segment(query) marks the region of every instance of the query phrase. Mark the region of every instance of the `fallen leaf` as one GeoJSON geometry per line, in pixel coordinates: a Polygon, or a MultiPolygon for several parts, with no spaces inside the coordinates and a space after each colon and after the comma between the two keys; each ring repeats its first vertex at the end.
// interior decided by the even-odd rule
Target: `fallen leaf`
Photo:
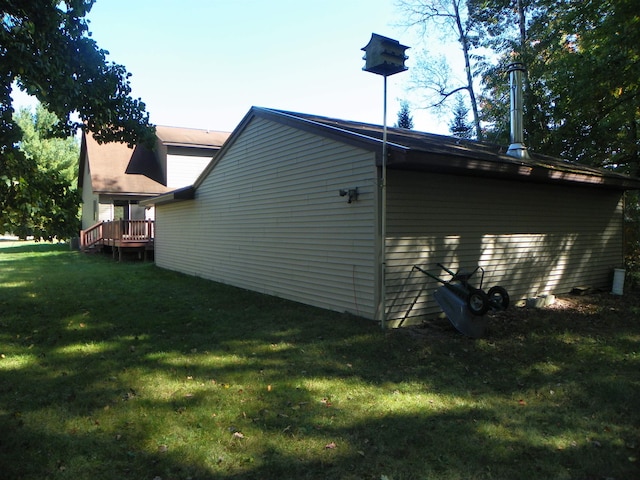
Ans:
{"type": "Polygon", "coordinates": [[[527,404],[525,400],[521,399],[518,401],[519,405],[525,406],[527,404]]]}

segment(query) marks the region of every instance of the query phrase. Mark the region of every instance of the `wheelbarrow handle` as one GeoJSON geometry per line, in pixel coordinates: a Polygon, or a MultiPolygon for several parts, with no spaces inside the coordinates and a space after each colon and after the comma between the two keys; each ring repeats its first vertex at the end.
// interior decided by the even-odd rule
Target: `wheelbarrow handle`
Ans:
{"type": "Polygon", "coordinates": [[[453,276],[456,276],[456,273],[446,267],[440,263],[437,263],[437,266],[444,270],[448,273],[453,276]]]}
{"type": "Polygon", "coordinates": [[[417,265],[413,265],[413,269],[417,270],[424,274],[440,283],[445,284],[449,283],[439,278],[431,273],[423,269],[417,265]]]}

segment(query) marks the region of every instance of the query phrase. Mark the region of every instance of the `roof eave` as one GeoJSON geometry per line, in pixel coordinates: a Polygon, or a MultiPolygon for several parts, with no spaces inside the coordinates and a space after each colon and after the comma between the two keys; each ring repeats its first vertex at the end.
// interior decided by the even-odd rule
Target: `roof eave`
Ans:
{"type": "Polygon", "coordinates": [[[192,200],[195,198],[195,189],[192,185],[175,190],[140,201],[139,205],[144,206],[148,206],[172,203],[179,201],[192,200]]]}
{"type": "Polygon", "coordinates": [[[640,179],[612,173],[574,169],[570,165],[566,167],[537,165],[513,159],[496,161],[485,159],[475,159],[464,156],[440,154],[429,154],[421,152],[391,149],[391,154],[387,164],[387,168],[408,170],[427,171],[435,173],[454,174],[536,182],[537,183],[556,183],[608,188],[620,190],[633,190],[640,189],[640,179]]]}

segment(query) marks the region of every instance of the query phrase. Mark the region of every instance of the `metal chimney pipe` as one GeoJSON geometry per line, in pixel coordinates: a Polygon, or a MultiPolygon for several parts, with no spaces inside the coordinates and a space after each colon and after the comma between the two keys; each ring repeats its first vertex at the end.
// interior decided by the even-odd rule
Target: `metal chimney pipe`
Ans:
{"type": "Polygon", "coordinates": [[[524,64],[517,62],[509,65],[507,70],[510,76],[510,137],[511,143],[506,154],[518,158],[529,158],[527,148],[524,144],[523,133],[523,84],[522,79],[525,69],[524,64]]]}

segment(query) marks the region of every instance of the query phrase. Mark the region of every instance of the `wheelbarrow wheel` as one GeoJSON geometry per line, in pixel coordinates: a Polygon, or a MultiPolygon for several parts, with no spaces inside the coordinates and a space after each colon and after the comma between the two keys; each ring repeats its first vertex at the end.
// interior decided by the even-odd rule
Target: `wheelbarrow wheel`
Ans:
{"type": "Polygon", "coordinates": [[[490,306],[490,302],[489,297],[485,292],[480,289],[471,288],[469,293],[467,297],[467,306],[473,315],[482,316],[489,310],[490,306]]]}
{"type": "Polygon", "coordinates": [[[508,308],[510,300],[509,296],[506,289],[500,286],[494,286],[489,289],[488,294],[489,300],[492,307],[500,310],[504,310],[508,308]]]}

